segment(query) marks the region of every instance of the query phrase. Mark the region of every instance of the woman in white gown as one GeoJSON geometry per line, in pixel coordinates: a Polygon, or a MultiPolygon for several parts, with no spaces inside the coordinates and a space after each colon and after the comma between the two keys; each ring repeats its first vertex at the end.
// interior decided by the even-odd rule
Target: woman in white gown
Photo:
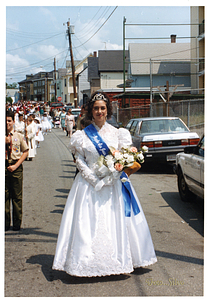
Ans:
{"type": "MultiPolygon", "coordinates": [[[[76,164],[79,172],[74,181],[67,199],[61,222],[53,265],[52,269],[66,271],[69,275],[84,277],[103,276],[117,274],[131,273],[134,268],[149,266],[157,261],[148,225],[141,206],[133,187],[132,190],[138,205],[140,212],[135,216],[132,210],[130,218],[125,216],[125,206],[122,191],[122,183],[120,177],[120,173],[114,177],[110,175],[108,180],[102,187],[98,188],[104,175],[99,173],[97,163],[99,154],[94,145],[84,130],[78,130],[72,135],[69,146],[70,149],[76,158],[76,164]]],[[[89,103],[88,117],[92,112],[93,126],[106,144],[120,150],[122,146],[132,145],[132,141],[129,131],[123,128],[117,129],[106,122],[106,118],[111,114],[111,105],[106,95],[102,93],[95,93],[89,103]]]]}

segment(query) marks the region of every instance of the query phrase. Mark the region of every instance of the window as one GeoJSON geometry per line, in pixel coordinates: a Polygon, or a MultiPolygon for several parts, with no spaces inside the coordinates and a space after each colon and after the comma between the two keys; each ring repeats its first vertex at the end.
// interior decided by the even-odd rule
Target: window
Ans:
{"type": "Polygon", "coordinates": [[[66,88],[66,79],[64,79],[64,84],[66,88]]]}
{"type": "Polygon", "coordinates": [[[130,122],[126,125],[126,129],[130,130],[131,125],[133,121],[128,121],[130,122]]]}
{"type": "Polygon", "coordinates": [[[130,129],[131,136],[132,135],[136,134],[135,133],[136,127],[137,129],[138,121],[133,121],[132,125],[130,129]]]}

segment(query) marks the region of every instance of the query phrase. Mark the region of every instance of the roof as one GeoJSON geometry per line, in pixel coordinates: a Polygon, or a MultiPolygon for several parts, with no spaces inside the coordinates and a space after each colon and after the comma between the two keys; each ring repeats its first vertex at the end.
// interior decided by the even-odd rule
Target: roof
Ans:
{"type": "Polygon", "coordinates": [[[26,75],[26,79],[23,80],[17,83],[20,85],[24,83],[31,82],[32,82],[36,80],[42,79],[42,80],[46,78],[46,74],[48,79],[53,79],[53,71],[49,71],[51,72],[39,72],[33,75],[34,74],[28,75],[26,75]]]}
{"type": "Polygon", "coordinates": [[[190,43],[134,43],[136,44],[130,43],[129,46],[129,55],[132,75],[146,75],[150,74],[150,58],[152,62],[151,66],[152,68],[152,74],[169,74],[172,72],[180,74],[190,73],[190,60],[191,58],[190,43]]]}
{"type": "Polygon", "coordinates": [[[8,97],[14,97],[17,92],[18,94],[19,89],[6,89],[6,93],[8,97]]]}
{"type": "MultiPolygon", "coordinates": [[[[98,51],[99,65],[99,72],[123,72],[123,50],[100,50],[98,51]]],[[[128,59],[128,50],[125,51],[125,55],[128,59]]],[[[128,64],[126,64],[126,73],[128,70],[128,64]]]]}

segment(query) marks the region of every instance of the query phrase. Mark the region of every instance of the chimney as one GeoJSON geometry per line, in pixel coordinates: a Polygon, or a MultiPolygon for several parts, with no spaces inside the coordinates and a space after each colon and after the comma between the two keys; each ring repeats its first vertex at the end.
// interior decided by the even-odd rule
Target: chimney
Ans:
{"type": "Polygon", "coordinates": [[[171,36],[170,34],[171,42],[172,43],[176,43],[176,35],[172,34],[171,36]]]}
{"type": "Polygon", "coordinates": [[[95,50],[93,53],[94,58],[95,57],[97,57],[97,52],[95,50]]]}

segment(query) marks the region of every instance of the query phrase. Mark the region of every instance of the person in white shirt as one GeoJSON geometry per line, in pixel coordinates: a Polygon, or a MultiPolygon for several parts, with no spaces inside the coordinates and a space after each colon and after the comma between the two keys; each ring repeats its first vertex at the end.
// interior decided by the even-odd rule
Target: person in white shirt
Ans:
{"type": "Polygon", "coordinates": [[[15,121],[15,131],[21,133],[23,135],[25,135],[25,122],[23,120],[23,114],[19,114],[19,116],[18,120],[15,121]]]}
{"type": "Polygon", "coordinates": [[[29,160],[32,160],[35,156],[35,141],[36,129],[33,123],[32,117],[30,114],[27,119],[26,136],[26,140],[29,147],[29,151],[28,156],[29,160]]]}

